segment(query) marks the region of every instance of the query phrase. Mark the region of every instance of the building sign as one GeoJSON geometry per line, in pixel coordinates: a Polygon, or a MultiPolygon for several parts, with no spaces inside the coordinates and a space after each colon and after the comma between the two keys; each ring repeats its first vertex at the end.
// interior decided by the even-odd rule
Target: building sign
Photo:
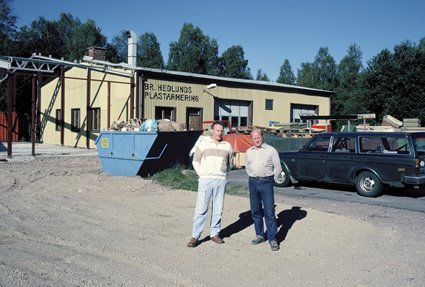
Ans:
{"type": "Polygon", "coordinates": [[[152,100],[161,100],[178,101],[195,102],[199,102],[199,96],[193,93],[192,86],[183,86],[170,84],[166,84],[156,83],[156,84],[146,82],[144,88],[145,91],[144,96],[152,100]]]}

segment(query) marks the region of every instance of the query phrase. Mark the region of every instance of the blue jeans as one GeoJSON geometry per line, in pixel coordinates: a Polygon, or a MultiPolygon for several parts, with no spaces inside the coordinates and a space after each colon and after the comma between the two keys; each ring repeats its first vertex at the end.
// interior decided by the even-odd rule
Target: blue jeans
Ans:
{"type": "Polygon", "coordinates": [[[274,192],[273,186],[274,182],[273,177],[266,178],[262,178],[258,179],[253,177],[249,177],[249,184],[250,202],[251,212],[254,224],[256,235],[264,238],[264,226],[263,217],[266,223],[267,231],[267,237],[268,241],[276,240],[277,228],[275,213],[275,209],[274,192]]]}
{"type": "Polygon", "coordinates": [[[192,237],[199,239],[204,228],[206,220],[209,204],[212,198],[212,212],[211,216],[210,237],[218,235],[221,230],[221,217],[223,209],[224,201],[225,190],[227,182],[227,179],[217,179],[211,178],[209,179],[199,179],[198,187],[197,198],[194,216],[193,220],[193,224],[192,237]]]}

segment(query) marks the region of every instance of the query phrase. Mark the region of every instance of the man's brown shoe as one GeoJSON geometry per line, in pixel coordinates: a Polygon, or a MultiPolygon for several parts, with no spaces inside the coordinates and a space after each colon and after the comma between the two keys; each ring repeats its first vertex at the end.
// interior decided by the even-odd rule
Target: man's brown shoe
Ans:
{"type": "Polygon", "coordinates": [[[198,244],[199,243],[197,239],[193,237],[192,237],[189,242],[188,241],[187,247],[196,247],[198,244]]]}
{"type": "Polygon", "coordinates": [[[223,244],[224,242],[224,240],[217,235],[216,235],[212,237],[211,240],[216,243],[219,244],[223,244]]]}

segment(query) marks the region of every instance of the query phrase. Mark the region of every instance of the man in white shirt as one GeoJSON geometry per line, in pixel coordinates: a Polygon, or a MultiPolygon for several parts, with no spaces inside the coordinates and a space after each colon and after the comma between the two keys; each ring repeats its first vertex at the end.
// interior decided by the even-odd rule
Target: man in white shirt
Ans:
{"type": "Polygon", "coordinates": [[[273,252],[279,250],[279,246],[276,238],[277,230],[277,226],[275,212],[274,187],[274,180],[278,177],[282,170],[279,155],[276,149],[268,144],[264,143],[263,135],[261,129],[254,129],[251,133],[251,138],[253,146],[246,151],[246,171],[249,177],[250,206],[256,234],[256,238],[250,244],[255,245],[265,241],[264,224],[263,217],[265,221],[267,229],[267,238],[273,252]]]}
{"type": "Polygon", "coordinates": [[[195,151],[192,164],[199,178],[196,206],[193,221],[192,237],[186,246],[191,247],[196,247],[199,243],[199,239],[203,230],[206,220],[209,204],[212,198],[212,213],[210,231],[210,237],[212,241],[218,244],[224,243],[223,239],[219,236],[221,229],[221,218],[224,202],[224,196],[227,183],[227,175],[231,168],[233,156],[233,151],[230,143],[223,141],[224,127],[221,122],[217,121],[212,124],[211,129],[212,134],[210,140],[200,141],[195,145],[195,151]]]}

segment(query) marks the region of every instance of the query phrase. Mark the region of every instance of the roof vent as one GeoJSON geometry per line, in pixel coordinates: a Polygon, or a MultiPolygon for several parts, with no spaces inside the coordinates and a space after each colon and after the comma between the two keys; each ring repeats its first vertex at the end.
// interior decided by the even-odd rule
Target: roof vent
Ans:
{"type": "Polygon", "coordinates": [[[135,32],[131,31],[126,31],[125,35],[127,36],[128,40],[128,64],[132,65],[133,66],[137,66],[137,57],[136,59],[137,51],[137,41],[135,32]]]}

